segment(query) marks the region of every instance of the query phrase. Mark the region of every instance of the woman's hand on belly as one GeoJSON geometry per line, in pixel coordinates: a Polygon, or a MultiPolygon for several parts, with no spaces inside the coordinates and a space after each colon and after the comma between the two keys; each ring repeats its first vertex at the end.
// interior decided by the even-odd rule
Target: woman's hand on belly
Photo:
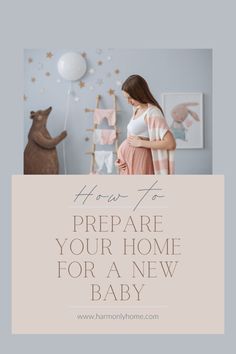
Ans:
{"type": "Polygon", "coordinates": [[[142,139],[138,136],[130,136],[126,139],[128,139],[129,146],[130,145],[134,147],[142,147],[142,139]]]}
{"type": "Polygon", "coordinates": [[[126,163],[124,162],[119,158],[116,160],[115,161],[115,165],[119,168],[123,170],[127,169],[126,168],[126,163]]]}

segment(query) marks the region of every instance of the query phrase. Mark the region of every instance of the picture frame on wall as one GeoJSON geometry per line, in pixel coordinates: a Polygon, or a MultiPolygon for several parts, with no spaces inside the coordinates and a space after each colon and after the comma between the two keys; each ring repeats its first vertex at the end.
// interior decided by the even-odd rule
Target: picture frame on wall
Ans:
{"type": "Polygon", "coordinates": [[[201,149],[204,147],[203,140],[203,92],[172,92],[170,93],[162,93],[162,105],[167,122],[176,140],[176,145],[178,149],[201,149]]]}

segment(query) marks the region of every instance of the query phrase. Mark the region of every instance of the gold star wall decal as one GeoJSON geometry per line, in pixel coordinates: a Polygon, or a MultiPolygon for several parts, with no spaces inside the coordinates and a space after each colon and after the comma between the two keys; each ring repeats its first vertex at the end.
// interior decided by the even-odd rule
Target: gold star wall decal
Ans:
{"type": "Polygon", "coordinates": [[[33,60],[30,56],[28,59],[28,63],[30,64],[34,61],[33,60]]]}
{"type": "Polygon", "coordinates": [[[32,83],[35,83],[36,79],[35,77],[32,77],[31,80],[32,83]]]}
{"type": "Polygon", "coordinates": [[[119,74],[120,72],[119,68],[118,70],[117,68],[114,72],[116,73],[114,74],[119,74]]]}
{"type": "Polygon", "coordinates": [[[115,91],[111,89],[109,89],[109,92],[108,90],[109,95],[114,95],[115,93],[115,91]]]}
{"type": "Polygon", "coordinates": [[[85,82],[81,81],[79,83],[80,88],[86,87],[85,86],[85,82]]]}
{"type": "Polygon", "coordinates": [[[46,72],[45,75],[49,77],[50,76],[50,72],[46,72]]]}
{"type": "Polygon", "coordinates": [[[97,65],[101,65],[100,66],[104,63],[102,61],[98,61],[97,64],[97,65]]]}
{"type": "Polygon", "coordinates": [[[46,54],[46,58],[51,59],[53,55],[53,53],[51,52],[47,52],[46,54]]]}

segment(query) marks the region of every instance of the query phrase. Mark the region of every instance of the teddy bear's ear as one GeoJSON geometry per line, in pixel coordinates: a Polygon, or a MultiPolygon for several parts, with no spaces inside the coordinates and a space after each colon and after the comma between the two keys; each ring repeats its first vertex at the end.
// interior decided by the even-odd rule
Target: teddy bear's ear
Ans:
{"type": "Polygon", "coordinates": [[[30,113],[30,118],[33,119],[35,115],[35,113],[36,112],[32,111],[30,113]]]}

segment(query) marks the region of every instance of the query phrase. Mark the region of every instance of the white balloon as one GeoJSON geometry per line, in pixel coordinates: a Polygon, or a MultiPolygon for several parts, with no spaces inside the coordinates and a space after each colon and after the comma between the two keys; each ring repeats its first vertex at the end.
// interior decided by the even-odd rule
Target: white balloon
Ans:
{"type": "Polygon", "coordinates": [[[86,62],[84,58],[79,54],[74,52],[69,52],[62,55],[57,63],[58,71],[62,78],[67,80],[74,81],[79,79],[85,74],[86,70],[86,62]]]}

